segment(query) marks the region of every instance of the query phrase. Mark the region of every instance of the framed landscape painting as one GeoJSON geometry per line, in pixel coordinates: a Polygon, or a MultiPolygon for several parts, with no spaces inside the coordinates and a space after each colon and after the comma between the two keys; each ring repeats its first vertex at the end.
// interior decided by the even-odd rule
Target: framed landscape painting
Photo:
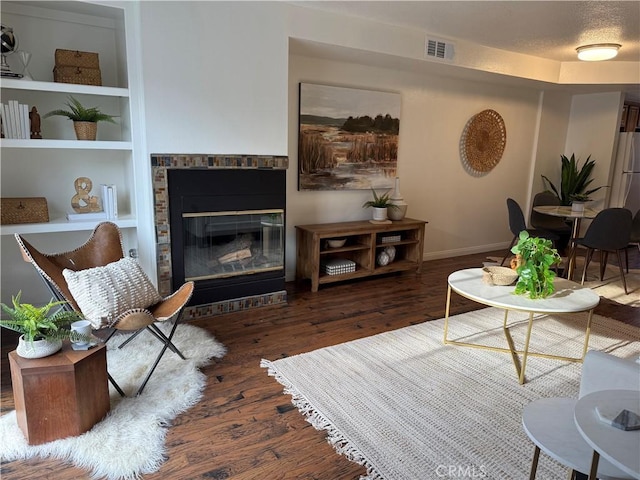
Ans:
{"type": "Polygon", "coordinates": [[[389,189],[393,187],[396,174],[401,99],[400,94],[359,89],[300,83],[298,162],[298,190],[326,190],[389,189]]]}

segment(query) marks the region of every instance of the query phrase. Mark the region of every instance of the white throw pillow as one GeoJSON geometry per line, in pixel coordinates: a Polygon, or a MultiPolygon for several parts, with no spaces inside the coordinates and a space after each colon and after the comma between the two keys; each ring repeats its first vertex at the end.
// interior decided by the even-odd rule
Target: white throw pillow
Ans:
{"type": "Polygon", "coordinates": [[[146,308],[159,302],[162,298],[142,269],[134,259],[126,257],[118,261],[105,266],[76,271],[64,269],[63,274],[72,295],[86,319],[92,323],[94,330],[111,324],[118,316],[128,310],[135,308],[146,308]]]}

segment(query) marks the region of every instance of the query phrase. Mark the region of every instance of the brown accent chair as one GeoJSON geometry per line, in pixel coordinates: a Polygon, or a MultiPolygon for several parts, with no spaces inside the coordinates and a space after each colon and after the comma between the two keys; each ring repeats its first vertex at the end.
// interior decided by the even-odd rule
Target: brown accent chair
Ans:
{"type": "MultiPolygon", "coordinates": [[[[65,306],[81,314],[83,314],[70,291],[62,271],[66,269],[77,271],[106,265],[121,260],[124,256],[121,233],[117,225],[110,222],[103,222],[96,226],[92,234],[86,243],[72,251],[52,254],[41,253],[19,234],[14,234],[24,259],[32,264],[56,299],[68,302],[65,306]]],[[[105,343],[118,331],[135,332],[117,348],[121,348],[145,329],[150,331],[163,344],[162,348],[135,395],[140,395],[167,349],[172,351],[184,360],[185,358],[172,342],[173,335],[181,318],[183,310],[190,299],[194,288],[194,282],[186,282],[176,292],[157,303],[146,308],[135,308],[121,313],[109,326],[110,330],[106,337],[105,343]],[[169,335],[165,335],[155,323],[171,320],[175,320],[169,335]]],[[[121,388],[109,374],[109,379],[121,396],[126,396],[121,388]]]]}

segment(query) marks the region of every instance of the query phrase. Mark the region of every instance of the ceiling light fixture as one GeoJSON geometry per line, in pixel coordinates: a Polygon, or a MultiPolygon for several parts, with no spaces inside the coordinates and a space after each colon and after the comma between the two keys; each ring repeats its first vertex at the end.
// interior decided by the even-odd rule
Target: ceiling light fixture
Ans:
{"type": "Polygon", "coordinates": [[[621,45],[613,43],[603,43],[601,44],[594,44],[581,46],[576,49],[579,59],[585,61],[600,61],[612,59],[616,56],[621,45]]]}

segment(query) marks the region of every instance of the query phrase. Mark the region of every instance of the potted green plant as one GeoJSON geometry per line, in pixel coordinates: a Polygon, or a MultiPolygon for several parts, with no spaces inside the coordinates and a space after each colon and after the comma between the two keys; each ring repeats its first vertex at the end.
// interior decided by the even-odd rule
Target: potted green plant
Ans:
{"type": "Polygon", "coordinates": [[[390,208],[398,208],[392,201],[390,197],[390,192],[388,191],[378,197],[376,190],[371,188],[373,196],[373,200],[366,201],[363,205],[363,208],[367,208],[369,207],[373,208],[373,220],[379,221],[383,221],[387,219],[387,210],[390,208]]]}
{"type": "Polygon", "coordinates": [[[591,200],[590,195],[582,194],[574,194],[570,196],[572,212],[579,213],[584,212],[585,207],[585,203],[591,200]]]}
{"type": "Polygon", "coordinates": [[[58,309],[55,313],[49,314],[52,308],[61,306],[67,302],[50,300],[46,305],[37,308],[31,304],[21,303],[21,291],[12,297],[12,307],[1,302],[0,306],[3,313],[7,314],[9,318],[0,319],[0,326],[17,332],[21,333],[17,350],[18,355],[27,358],[38,358],[50,355],[61,349],[63,339],[69,339],[74,342],[89,341],[91,339],[67,328],[73,323],[82,318],[77,312],[58,309]]]}
{"type": "Polygon", "coordinates": [[[595,166],[595,161],[588,156],[582,167],[579,168],[578,162],[575,158],[575,154],[572,154],[570,158],[561,154],[561,181],[559,190],[545,175],[542,175],[543,182],[549,186],[559,199],[561,204],[567,206],[572,204],[573,198],[580,196],[588,201],[591,194],[606,186],[600,186],[596,188],[588,189],[593,180],[591,177],[592,172],[595,166]]]}
{"type": "Polygon", "coordinates": [[[69,109],[56,109],[45,114],[43,118],[47,118],[53,116],[61,116],[66,117],[74,122],[74,127],[76,134],[78,140],[95,140],[97,132],[97,123],[101,121],[112,123],[116,123],[114,116],[101,112],[98,107],[84,107],[74,96],[69,96],[69,100],[66,104],[69,109]]]}
{"type": "Polygon", "coordinates": [[[523,294],[528,293],[530,298],[534,299],[547,297],[554,292],[554,279],[557,275],[550,268],[561,262],[561,258],[556,249],[553,248],[551,240],[537,237],[532,238],[526,230],[520,233],[518,242],[510,251],[516,255],[517,272],[519,276],[515,288],[515,294],[523,294]]]}

